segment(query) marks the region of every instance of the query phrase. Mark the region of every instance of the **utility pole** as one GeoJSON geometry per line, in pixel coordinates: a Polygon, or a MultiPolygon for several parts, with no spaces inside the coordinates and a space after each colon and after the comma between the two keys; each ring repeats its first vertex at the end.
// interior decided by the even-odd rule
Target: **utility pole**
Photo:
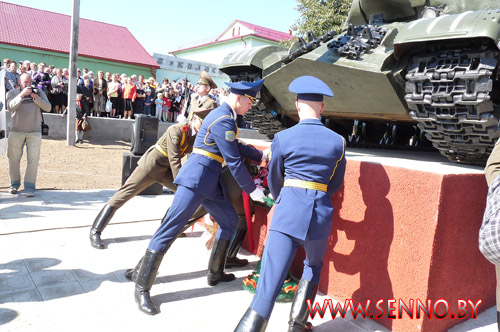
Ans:
{"type": "Polygon", "coordinates": [[[69,61],[70,59],[69,74],[68,100],[67,133],[67,145],[75,146],[75,132],[76,110],[76,99],[77,83],[76,78],[78,62],[78,53],[79,31],[79,22],[80,0],[73,0],[73,6],[72,23],[70,43],[70,48],[69,61]]]}

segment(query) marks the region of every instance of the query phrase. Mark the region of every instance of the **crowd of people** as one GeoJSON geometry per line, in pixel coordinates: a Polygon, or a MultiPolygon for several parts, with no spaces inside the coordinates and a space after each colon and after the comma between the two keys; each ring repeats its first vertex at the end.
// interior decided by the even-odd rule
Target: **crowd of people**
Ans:
{"type": "MultiPolygon", "coordinates": [[[[167,78],[163,78],[161,82],[152,77],[146,78],[142,75],[130,75],[106,72],[99,70],[96,75],[86,68],[77,70],[77,93],[82,95],[81,104],[82,111],[90,116],[133,119],[135,114],[144,114],[157,117],[162,122],[175,122],[184,105],[187,96],[196,95],[196,87],[184,78],[171,81],[167,78]]],[[[3,66],[5,70],[6,90],[11,90],[19,86],[19,76],[25,72],[31,76],[33,84],[45,93],[51,105],[53,113],[63,114],[68,104],[68,94],[69,72],[67,68],[58,68],[53,65],[48,65],[42,62],[37,64],[28,60],[18,62],[8,59],[3,59],[3,66]]],[[[210,90],[210,94],[220,105],[220,98],[228,94],[223,88],[210,90]]]]}

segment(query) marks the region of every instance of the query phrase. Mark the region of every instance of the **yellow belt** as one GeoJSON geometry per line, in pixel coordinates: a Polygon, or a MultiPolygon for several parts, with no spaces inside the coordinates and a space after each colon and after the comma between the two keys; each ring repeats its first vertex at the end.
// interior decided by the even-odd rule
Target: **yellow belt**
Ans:
{"type": "Polygon", "coordinates": [[[296,179],[285,179],[284,184],[284,186],[301,188],[318,190],[323,192],[327,192],[327,185],[325,184],[315,182],[296,179]]]}
{"type": "Polygon", "coordinates": [[[163,155],[168,158],[168,153],[164,150],[163,149],[157,142],[155,145],[155,148],[163,155]]]}
{"type": "Polygon", "coordinates": [[[193,153],[195,153],[203,155],[215,160],[222,164],[224,161],[223,157],[217,155],[208,151],[198,148],[193,148],[193,153]]]}

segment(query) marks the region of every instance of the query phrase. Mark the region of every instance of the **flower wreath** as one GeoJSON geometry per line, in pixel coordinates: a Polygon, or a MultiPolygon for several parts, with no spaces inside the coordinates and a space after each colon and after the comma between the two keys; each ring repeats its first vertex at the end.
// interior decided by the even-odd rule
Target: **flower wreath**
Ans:
{"type": "MultiPolygon", "coordinates": [[[[254,202],[254,203],[269,210],[276,203],[270,194],[267,179],[269,172],[267,165],[266,166],[252,165],[250,171],[255,184],[264,191],[266,197],[263,199],[264,203],[254,202]]],[[[287,302],[292,301],[297,290],[298,281],[296,278],[292,277],[289,271],[276,300],[278,302],[287,302]]],[[[259,261],[255,270],[243,279],[243,288],[251,293],[255,293],[260,273],[261,265],[261,261],[259,261]]],[[[251,227],[251,223],[248,225],[249,233],[252,234],[251,227]]],[[[253,252],[253,241],[251,240],[251,245],[250,246],[253,252]]]]}

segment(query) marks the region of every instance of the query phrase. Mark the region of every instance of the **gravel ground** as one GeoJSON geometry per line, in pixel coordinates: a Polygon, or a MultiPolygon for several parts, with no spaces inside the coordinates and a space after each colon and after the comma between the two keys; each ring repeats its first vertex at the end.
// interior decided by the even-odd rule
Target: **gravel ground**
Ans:
{"type": "MultiPolygon", "coordinates": [[[[42,141],[41,154],[36,185],[38,190],[49,189],[62,189],[66,190],[87,189],[117,189],[121,186],[122,154],[130,150],[130,142],[117,141],[95,141],[89,142],[84,140],[84,143],[73,146],[68,146],[65,140],[44,139],[42,141]]],[[[0,156],[0,191],[8,191],[10,182],[8,168],[8,160],[6,152],[0,156]]],[[[23,188],[23,181],[26,164],[26,157],[24,153],[21,163],[21,191],[23,188]]]]}

